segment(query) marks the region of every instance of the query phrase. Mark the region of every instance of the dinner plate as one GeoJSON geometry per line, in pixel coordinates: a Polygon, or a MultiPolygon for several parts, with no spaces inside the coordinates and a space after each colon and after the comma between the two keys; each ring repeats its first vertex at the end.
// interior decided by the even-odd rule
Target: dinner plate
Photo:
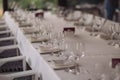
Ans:
{"type": "Polygon", "coordinates": [[[73,62],[71,62],[64,60],[51,60],[53,61],[49,62],[50,65],[53,69],[58,70],[69,68],[73,68],[77,65],[73,62]]]}
{"type": "Polygon", "coordinates": [[[33,29],[35,28],[30,28],[32,27],[28,28],[22,28],[22,29],[26,35],[27,34],[38,33],[40,31],[33,29]]]}
{"type": "Polygon", "coordinates": [[[105,34],[100,34],[96,37],[103,39],[104,40],[110,40],[111,39],[110,36],[109,36],[105,34]]]}
{"type": "Polygon", "coordinates": [[[44,42],[46,42],[50,39],[48,38],[44,38],[46,37],[41,38],[37,38],[31,37],[30,39],[31,43],[44,42]]]}
{"type": "Polygon", "coordinates": [[[59,52],[63,51],[63,50],[59,48],[55,48],[47,46],[40,46],[39,49],[40,49],[40,53],[43,54],[54,54],[52,53],[57,54],[59,52]]]}

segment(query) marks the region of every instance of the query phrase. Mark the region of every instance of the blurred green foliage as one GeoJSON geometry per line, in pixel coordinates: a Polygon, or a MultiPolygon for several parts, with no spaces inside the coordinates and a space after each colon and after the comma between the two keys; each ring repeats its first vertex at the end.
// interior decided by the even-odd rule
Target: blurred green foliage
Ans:
{"type": "Polygon", "coordinates": [[[10,2],[8,3],[17,2],[18,5],[22,8],[27,8],[32,5],[33,7],[33,5],[37,8],[44,8],[51,4],[52,6],[56,6],[57,4],[57,0],[7,0],[10,2]]]}
{"type": "MultiPolygon", "coordinates": [[[[57,4],[58,0],[8,0],[9,3],[16,2],[17,2],[18,5],[22,8],[29,8],[27,7],[31,6],[32,3],[34,3],[34,6],[37,8],[45,8],[49,6],[53,7],[57,6],[57,4]]],[[[85,2],[90,3],[97,4],[105,0],[67,0],[68,3],[67,3],[69,7],[74,7],[76,4],[87,3],[85,2]]],[[[0,6],[2,4],[2,0],[0,0],[0,6]]],[[[63,1],[64,1],[65,0],[63,0],[63,1]]]]}
{"type": "Polygon", "coordinates": [[[2,0],[0,0],[0,9],[2,6],[2,0]]]}

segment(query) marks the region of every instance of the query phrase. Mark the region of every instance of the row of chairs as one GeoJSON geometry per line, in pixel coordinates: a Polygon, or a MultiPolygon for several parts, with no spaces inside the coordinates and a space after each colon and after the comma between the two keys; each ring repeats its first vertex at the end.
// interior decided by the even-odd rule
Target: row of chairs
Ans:
{"type": "Polygon", "coordinates": [[[38,76],[36,72],[35,71],[31,69],[31,67],[27,64],[25,56],[23,56],[20,54],[20,50],[19,50],[17,41],[15,35],[12,34],[12,33],[6,24],[4,19],[1,19],[0,22],[0,80],[38,80],[38,76]]]}

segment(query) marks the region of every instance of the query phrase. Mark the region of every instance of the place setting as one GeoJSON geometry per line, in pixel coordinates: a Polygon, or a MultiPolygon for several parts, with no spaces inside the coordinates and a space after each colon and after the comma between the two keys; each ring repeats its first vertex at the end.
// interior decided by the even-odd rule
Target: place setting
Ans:
{"type": "Polygon", "coordinates": [[[27,35],[26,35],[32,44],[33,43],[39,43],[42,42],[40,43],[44,42],[48,42],[50,40],[49,37],[41,36],[37,33],[33,33],[35,34],[27,35]],[[31,37],[31,35],[32,35],[32,36],[31,37]]]}
{"type": "Polygon", "coordinates": [[[23,34],[28,34],[37,33],[40,31],[38,30],[33,27],[28,27],[26,28],[21,28],[21,30],[25,33],[23,34]]]}
{"type": "Polygon", "coordinates": [[[56,70],[66,70],[67,71],[69,69],[74,69],[77,65],[77,64],[73,62],[69,62],[65,60],[52,60],[48,62],[53,69],[56,70]]]}
{"type": "MultiPolygon", "coordinates": [[[[56,70],[64,70],[66,72],[71,73],[75,75],[81,74],[80,73],[80,71],[81,66],[82,66],[79,61],[79,60],[85,56],[85,48],[83,47],[83,43],[76,43],[73,45],[72,43],[72,47],[69,43],[65,43],[63,44],[64,48],[64,51],[60,53],[62,54],[56,57],[59,57],[56,59],[48,60],[48,62],[53,69],[56,70]]],[[[82,69],[84,68],[81,69],[82,71],[83,72],[85,72],[85,69],[84,71],[82,69]]]]}
{"type": "Polygon", "coordinates": [[[40,46],[36,49],[38,50],[40,54],[48,54],[52,55],[57,54],[61,54],[59,53],[63,51],[63,50],[59,48],[55,47],[46,46],[44,45],[45,46],[40,46]]]}

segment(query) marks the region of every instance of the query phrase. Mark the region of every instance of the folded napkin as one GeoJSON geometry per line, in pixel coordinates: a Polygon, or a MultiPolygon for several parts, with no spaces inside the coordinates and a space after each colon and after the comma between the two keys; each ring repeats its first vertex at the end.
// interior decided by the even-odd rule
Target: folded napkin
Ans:
{"type": "Polygon", "coordinates": [[[58,70],[64,69],[67,68],[72,68],[76,66],[77,65],[73,62],[69,62],[64,60],[54,60],[53,59],[52,64],[50,64],[53,69],[58,70]]]}
{"type": "Polygon", "coordinates": [[[92,32],[92,28],[90,27],[88,27],[84,29],[87,30],[85,31],[92,32]]]}
{"type": "Polygon", "coordinates": [[[41,37],[35,38],[36,37],[31,37],[30,40],[32,43],[43,42],[45,42],[49,40],[50,39],[45,37],[41,37]]]}
{"type": "Polygon", "coordinates": [[[77,26],[84,26],[84,23],[80,22],[75,22],[74,25],[77,26]]]}
{"type": "Polygon", "coordinates": [[[105,34],[101,34],[98,36],[102,39],[106,40],[110,40],[111,38],[111,37],[105,34]]]}
{"type": "Polygon", "coordinates": [[[41,55],[42,54],[46,54],[50,53],[48,54],[55,53],[62,51],[60,48],[54,48],[47,46],[40,46],[41,55]]]}
{"type": "Polygon", "coordinates": [[[32,24],[28,23],[19,23],[19,26],[22,27],[29,27],[30,26],[31,28],[32,24]]]}
{"type": "Polygon", "coordinates": [[[30,28],[22,28],[22,30],[23,30],[25,34],[30,34],[40,32],[34,28],[28,27],[30,28]]]}

